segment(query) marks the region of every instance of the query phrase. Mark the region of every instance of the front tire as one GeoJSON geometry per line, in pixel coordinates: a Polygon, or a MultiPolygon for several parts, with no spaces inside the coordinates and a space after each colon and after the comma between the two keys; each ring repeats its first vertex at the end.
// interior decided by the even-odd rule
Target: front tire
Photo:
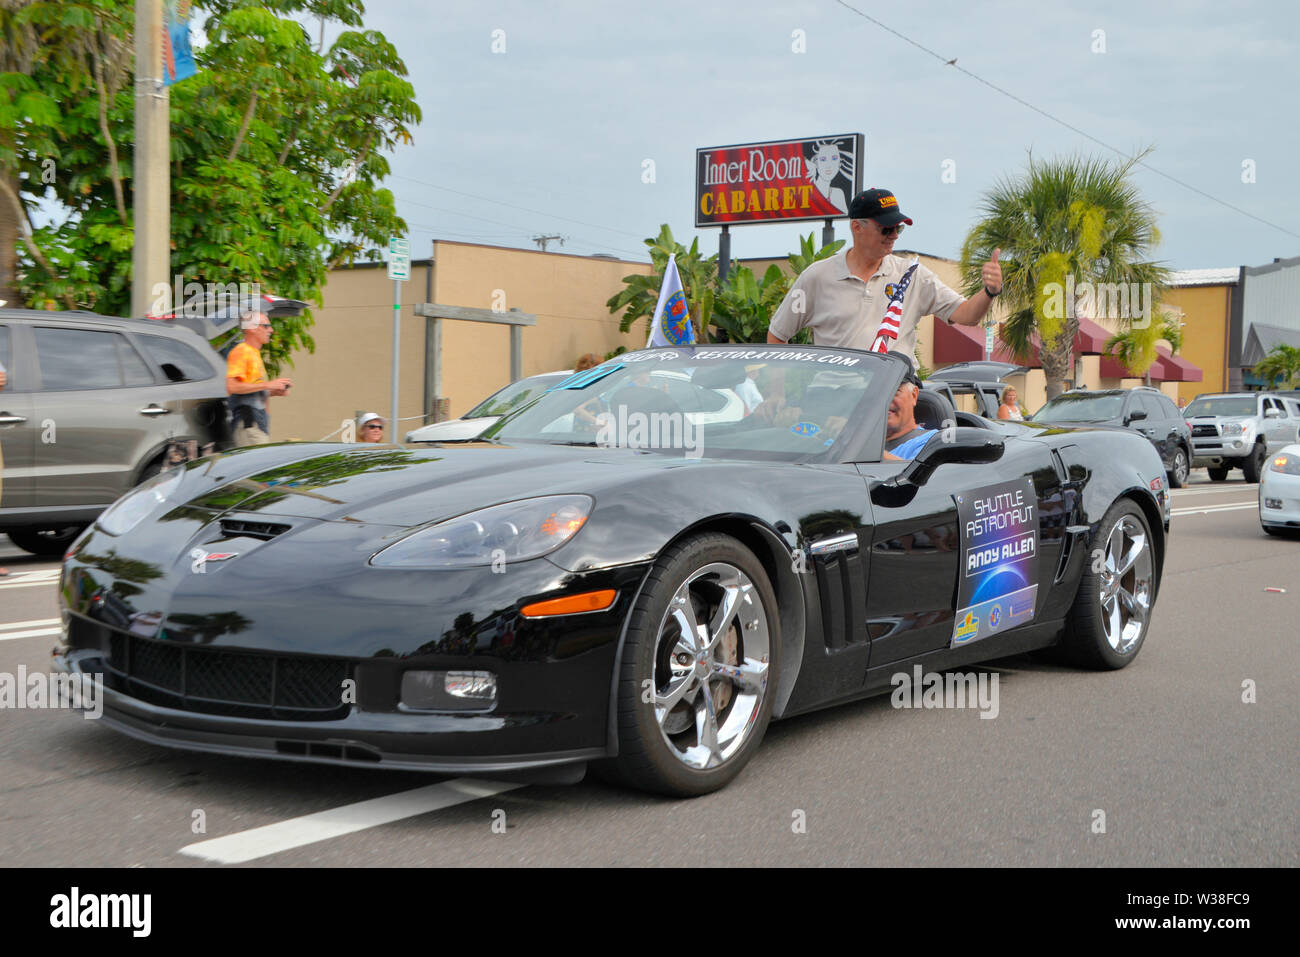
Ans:
{"type": "Polygon", "coordinates": [[[1099,670],[1124,668],[1136,658],[1147,633],[1158,580],[1153,536],[1145,515],[1133,500],[1121,499],[1112,505],[1104,517],[1093,540],[1091,555],[1095,556],[1084,572],[1060,648],[1062,658],[1077,666],[1099,670]]]}
{"type": "Polygon", "coordinates": [[[1186,451],[1180,446],[1175,453],[1171,468],[1168,473],[1170,488],[1179,489],[1186,485],[1189,472],[1189,459],[1186,451]]]}
{"type": "Polygon", "coordinates": [[[25,551],[43,557],[62,557],[67,549],[87,526],[83,524],[50,529],[12,529],[7,533],[14,544],[25,551]]]}
{"type": "Polygon", "coordinates": [[[780,638],[775,594],[760,561],[736,539],[711,532],[687,539],[667,550],[653,566],[631,615],[623,651],[618,686],[618,755],[605,769],[622,784],[677,797],[698,796],[721,788],[735,778],[758,749],[770,718],[778,671],[780,638]]]}
{"type": "Polygon", "coordinates": [[[1259,483],[1267,455],[1265,446],[1261,443],[1256,443],[1251,455],[1243,461],[1242,470],[1246,481],[1250,483],[1259,483]]]}

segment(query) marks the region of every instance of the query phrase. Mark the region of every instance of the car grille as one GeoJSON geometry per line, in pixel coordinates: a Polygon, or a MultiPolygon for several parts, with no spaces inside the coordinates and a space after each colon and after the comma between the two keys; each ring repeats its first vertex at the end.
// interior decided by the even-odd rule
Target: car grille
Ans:
{"type": "Polygon", "coordinates": [[[1192,434],[1194,437],[1209,436],[1217,436],[1218,432],[1217,427],[1212,424],[1192,424],[1192,434]]]}
{"type": "Polygon", "coordinates": [[[323,721],[347,716],[351,706],[343,701],[344,681],[352,676],[352,662],[340,659],[248,653],[188,646],[168,641],[155,641],[113,630],[107,643],[108,653],[102,661],[107,686],[137,699],[168,708],[219,715],[298,721],[323,721]]]}

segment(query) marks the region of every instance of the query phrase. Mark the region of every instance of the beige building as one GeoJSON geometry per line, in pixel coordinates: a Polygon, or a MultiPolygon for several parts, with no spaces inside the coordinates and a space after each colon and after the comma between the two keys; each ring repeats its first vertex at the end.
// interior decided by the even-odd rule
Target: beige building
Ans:
{"type": "MultiPolygon", "coordinates": [[[[622,345],[630,349],[645,346],[643,327],[628,335],[618,332],[619,317],[610,313],[605,302],[623,288],[622,276],[650,272],[650,265],[611,259],[437,241],[431,259],[412,261],[411,279],[402,286],[399,395],[399,429],[389,428],[386,439],[424,423],[433,397],[426,393],[430,320],[414,315],[415,302],[506,311],[514,308],[537,316],[537,325],[523,329],[522,372],[524,376],[571,368],[579,356],[590,351],[602,357],[622,345]]],[[[276,440],[336,438],[345,422],[359,411],[373,411],[390,418],[391,388],[393,286],[382,263],[333,270],[324,289],[324,306],[313,310],[315,354],[296,354],[294,366],[283,371],[295,382],[289,397],[271,399],[272,435],[276,440]]],[[[442,319],[442,394],[449,399],[449,415],[456,417],[510,381],[510,328],[504,325],[442,319]]]]}
{"type": "MultiPolygon", "coordinates": [[[[410,280],[402,285],[399,427],[385,433],[390,439],[430,420],[433,406],[431,321],[414,314],[416,302],[508,312],[512,308],[537,316],[537,323],[522,332],[522,376],[572,368],[578,357],[590,351],[602,357],[620,346],[635,350],[645,344],[644,322],[625,335],[618,331],[619,316],[610,313],[605,302],[624,288],[623,276],[650,273],[650,264],[615,259],[437,241],[431,259],[413,261],[410,280]]],[[[364,264],[333,271],[324,290],[324,305],[314,310],[315,354],[297,354],[295,365],[283,371],[295,381],[291,395],[270,401],[274,439],[337,439],[357,411],[375,411],[387,420],[390,414],[393,286],[383,264],[364,264]]],[[[1179,273],[1164,305],[1180,311],[1186,326],[1181,356],[1162,360],[1152,370],[1153,383],[1178,401],[1226,387],[1225,347],[1231,286],[1222,270],[1179,273]],[[1191,381],[1203,369],[1204,379],[1191,381]]],[[[441,355],[442,391],[452,418],[510,382],[510,326],[443,319],[441,355]]],[[[923,317],[918,333],[917,359],[929,369],[983,357],[984,329],[952,327],[923,317]]],[[[1087,323],[1076,342],[1079,384],[1092,388],[1126,387],[1142,383],[1101,352],[1116,323],[1087,323]]],[[[1031,412],[1046,402],[1046,381],[1036,359],[1028,372],[1007,380],[1019,390],[1021,403],[1031,412]]],[[[900,255],[915,255],[951,288],[961,287],[957,261],[900,250],[900,255]]],[[[788,262],[783,258],[742,261],[759,276],[773,262],[788,270],[788,262]]],[[[1000,348],[994,358],[1007,358],[1000,348]]]]}

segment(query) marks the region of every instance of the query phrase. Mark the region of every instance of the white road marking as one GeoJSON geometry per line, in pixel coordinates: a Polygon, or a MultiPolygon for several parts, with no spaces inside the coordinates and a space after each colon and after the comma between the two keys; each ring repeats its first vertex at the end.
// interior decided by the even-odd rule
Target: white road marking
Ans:
{"type": "Polygon", "coordinates": [[[12,640],[17,639],[61,635],[62,631],[61,627],[53,627],[55,628],[40,629],[15,632],[0,632],[0,641],[12,640]]]}
{"type": "Polygon", "coordinates": [[[60,569],[52,569],[7,576],[0,579],[0,588],[27,587],[57,583],[60,575],[60,569]]]}
{"type": "Polygon", "coordinates": [[[51,619],[33,620],[17,622],[0,623],[0,632],[18,629],[59,625],[61,622],[59,618],[53,618],[51,619]]]}
{"type": "Polygon", "coordinates": [[[60,618],[33,620],[17,622],[0,623],[0,641],[15,639],[51,636],[61,635],[62,631],[60,618]]]}
{"type": "Polygon", "coordinates": [[[1205,514],[1213,512],[1221,512],[1248,509],[1258,509],[1258,502],[1251,502],[1247,503],[1218,505],[1210,505],[1195,507],[1189,507],[1181,509],[1173,509],[1171,513],[1173,516],[1184,515],[1205,514]]]}
{"type": "Polygon", "coordinates": [[[490,796],[524,786],[524,783],[509,783],[480,779],[459,778],[420,788],[360,802],[185,846],[178,853],[219,863],[237,864],[421,814],[490,796]]]}

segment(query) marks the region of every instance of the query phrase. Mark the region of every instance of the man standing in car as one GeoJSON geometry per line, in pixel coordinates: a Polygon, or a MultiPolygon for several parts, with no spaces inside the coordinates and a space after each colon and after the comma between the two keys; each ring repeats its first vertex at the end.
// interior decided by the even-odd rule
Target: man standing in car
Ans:
{"type": "Polygon", "coordinates": [[[243,314],[240,325],[245,339],[231,351],[228,357],[227,383],[228,401],[232,414],[235,446],[240,447],[269,443],[269,416],[267,410],[267,396],[286,396],[292,382],[285,377],[269,381],[259,350],[271,339],[272,328],[269,318],[264,312],[251,310],[243,314]]]}
{"type": "MultiPolygon", "coordinates": [[[[814,344],[871,350],[889,303],[890,287],[902,280],[910,264],[904,257],[892,255],[897,236],[913,221],[902,213],[893,194],[885,189],[870,189],[858,194],[848,205],[853,245],[832,257],[811,264],[799,275],[771,320],[767,341],[776,344],[785,343],[803,328],[812,328],[814,344]]],[[[925,266],[919,265],[903,297],[901,318],[896,342],[888,347],[910,357],[915,354],[917,325],[921,317],[930,314],[954,324],[974,325],[980,322],[1003,287],[997,249],[991,261],[982,266],[983,289],[968,300],[946,286],[925,266]]]]}

